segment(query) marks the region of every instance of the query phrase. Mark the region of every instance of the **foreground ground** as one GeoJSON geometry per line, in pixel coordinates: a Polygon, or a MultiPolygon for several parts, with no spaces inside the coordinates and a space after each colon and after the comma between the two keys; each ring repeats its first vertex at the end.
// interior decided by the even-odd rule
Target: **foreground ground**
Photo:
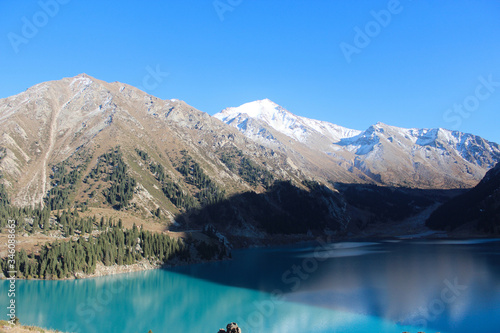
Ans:
{"type": "Polygon", "coordinates": [[[43,333],[52,333],[59,332],[63,333],[60,331],[56,331],[44,329],[38,327],[32,326],[16,325],[12,325],[7,322],[8,321],[0,321],[0,333],[30,333],[34,332],[43,333]]]}

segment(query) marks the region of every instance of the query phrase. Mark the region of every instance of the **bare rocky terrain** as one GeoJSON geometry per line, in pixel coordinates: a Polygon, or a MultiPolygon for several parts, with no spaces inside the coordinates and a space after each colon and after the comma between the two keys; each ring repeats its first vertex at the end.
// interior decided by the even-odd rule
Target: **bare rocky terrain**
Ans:
{"type": "MultiPolygon", "coordinates": [[[[379,123],[363,131],[296,116],[269,100],[257,101],[241,107],[227,109],[213,117],[178,100],[162,100],[131,86],[117,82],[108,83],[83,74],[75,77],[41,83],[17,95],[0,100],[0,183],[4,192],[3,202],[14,207],[52,207],[51,218],[56,219],[61,210],[79,208],[83,217],[120,219],[126,228],[141,224],[147,230],[183,237],[193,233],[205,238],[200,232],[208,223],[236,244],[268,244],[273,241],[309,237],[326,232],[342,237],[350,235],[425,234],[427,230],[421,221],[441,203],[459,193],[452,191],[474,187],[500,158],[500,146],[474,135],[440,129],[403,129],[379,123]],[[118,165],[124,168],[128,189],[126,201],[116,203],[114,198],[123,199],[123,193],[109,194],[121,187],[111,176],[118,165]],[[448,195],[435,195],[435,190],[450,191],[448,195]],[[121,160],[105,160],[110,153],[121,160]]],[[[57,239],[71,239],[59,232],[39,232],[32,235],[19,234],[19,248],[36,251],[42,245],[57,239]]]]}

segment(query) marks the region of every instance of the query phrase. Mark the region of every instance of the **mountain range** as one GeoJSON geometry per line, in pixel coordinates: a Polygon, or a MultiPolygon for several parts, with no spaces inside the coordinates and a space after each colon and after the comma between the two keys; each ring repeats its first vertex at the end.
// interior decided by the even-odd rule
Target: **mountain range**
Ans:
{"type": "Polygon", "coordinates": [[[422,188],[449,188],[470,187],[476,184],[484,175],[487,170],[493,167],[500,158],[500,146],[475,135],[443,129],[410,129],[400,128],[380,123],[371,126],[364,131],[353,130],[323,121],[309,119],[295,115],[269,100],[264,100],[248,103],[236,108],[228,108],[213,116],[237,128],[248,137],[268,147],[292,153],[299,152],[301,147],[321,153],[337,167],[327,166],[332,170],[341,168],[350,172],[364,181],[379,184],[397,186],[406,186],[422,188]]]}
{"type": "MultiPolygon", "coordinates": [[[[423,190],[448,190],[474,187],[500,159],[500,146],[475,135],[441,129],[405,129],[378,123],[363,131],[350,129],[327,122],[300,117],[267,99],[225,109],[212,116],[176,99],[162,100],[129,85],[117,82],[108,83],[83,74],[75,77],[41,83],[19,94],[0,100],[0,179],[11,204],[18,206],[50,205],[52,209],[63,209],[76,206],[113,208],[146,218],[158,218],[168,224],[201,227],[208,222],[242,236],[254,237],[266,233],[279,233],[287,229],[297,233],[308,232],[312,227],[300,222],[312,215],[319,223],[313,227],[318,230],[346,228],[353,219],[350,207],[357,206],[343,195],[339,184],[423,190]]],[[[408,196],[407,205],[416,197],[408,196]]]]}

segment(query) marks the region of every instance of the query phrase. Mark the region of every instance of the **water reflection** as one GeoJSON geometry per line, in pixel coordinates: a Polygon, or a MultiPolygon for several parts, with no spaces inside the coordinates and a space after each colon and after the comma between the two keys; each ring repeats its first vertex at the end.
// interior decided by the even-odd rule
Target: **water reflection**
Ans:
{"type": "Polygon", "coordinates": [[[467,245],[476,244],[495,243],[499,243],[500,239],[476,239],[454,240],[456,239],[450,240],[445,240],[428,240],[416,241],[412,242],[415,244],[432,245],[467,245]]]}
{"type": "MultiPolygon", "coordinates": [[[[500,241],[450,244],[439,242],[424,244],[420,242],[389,242],[341,243],[319,248],[311,247],[271,249],[255,249],[235,252],[232,261],[180,267],[167,271],[151,271],[77,281],[18,281],[18,314],[23,322],[75,332],[146,332],[151,328],[154,332],[213,331],[230,321],[236,321],[246,328],[244,332],[365,332],[369,331],[388,332],[416,331],[465,332],[484,330],[500,327],[500,268],[498,262],[500,241]],[[278,301],[270,295],[278,290],[283,292],[283,299],[278,301]]],[[[0,301],[5,304],[7,283],[0,284],[0,301]]]]}
{"type": "Polygon", "coordinates": [[[385,327],[391,332],[400,332],[402,328],[395,324],[382,321],[378,318],[369,317],[285,302],[278,302],[269,307],[269,294],[261,292],[219,285],[190,278],[176,273],[161,271],[151,271],[125,276],[100,278],[82,281],[20,281],[18,301],[22,306],[17,310],[23,322],[75,332],[146,332],[150,329],[156,332],[213,331],[227,322],[236,320],[245,328],[245,332],[263,332],[343,332],[347,328],[356,325],[363,327],[385,327]]]}
{"type": "MultiPolygon", "coordinates": [[[[485,328],[500,327],[500,287],[500,270],[497,256],[500,252],[500,242],[496,240],[480,240],[450,241],[379,242],[341,243],[319,248],[310,247],[286,252],[259,250],[242,252],[235,257],[237,262],[247,262],[247,266],[239,265],[236,270],[230,263],[221,264],[217,269],[219,274],[215,277],[210,274],[204,277],[217,283],[247,287],[268,292],[277,288],[286,292],[286,300],[336,310],[379,317],[394,322],[445,331],[467,332],[481,325],[485,328]],[[313,273],[305,270],[304,260],[322,257],[326,260],[319,262],[313,273]],[[264,271],[256,284],[249,276],[255,275],[255,266],[264,271]],[[478,324],[473,318],[487,312],[491,318],[478,324]],[[294,267],[302,267],[302,271],[293,271],[294,267]],[[289,272],[284,279],[283,272],[289,272]]],[[[183,273],[200,277],[195,269],[187,268],[183,273]]]]}

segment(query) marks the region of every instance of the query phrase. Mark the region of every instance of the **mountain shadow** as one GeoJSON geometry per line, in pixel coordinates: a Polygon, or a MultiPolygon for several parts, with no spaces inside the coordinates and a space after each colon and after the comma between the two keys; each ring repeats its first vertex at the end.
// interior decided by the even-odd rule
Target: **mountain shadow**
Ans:
{"type": "MultiPolygon", "coordinates": [[[[265,193],[246,192],[234,195],[224,200],[189,211],[176,217],[176,221],[180,223],[185,227],[191,229],[201,229],[210,224],[225,234],[245,238],[250,241],[267,236],[279,235],[301,235],[322,233],[326,230],[341,231],[346,225],[345,204],[341,196],[327,187],[316,183],[305,183],[309,190],[300,188],[287,181],[276,181],[265,193]]],[[[247,244],[239,244],[243,247],[247,244]]]]}
{"type": "MultiPolygon", "coordinates": [[[[329,297],[354,307],[343,292],[326,294],[321,288],[329,281],[357,280],[359,276],[352,271],[381,264],[375,258],[387,260],[383,243],[374,241],[353,243],[348,241],[342,244],[341,240],[356,238],[367,225],[358,226],[354,210],[372,216],[369,226],[377,226],[394,221],[398,222],[459,194],[464,190],[428,190],[405,188],[394,188],[371,185],[349,184],[334,184],[338,192],[313,182],[303,182],[304,188],[299,188],[290,182],[279,181],[263,193],[248,192],[235,195],[220,202],[187,212],[176,217],[177,221],[192,229],[202,229],[207,225],[212,225],[229,239],[234,246],[243,248],[252,245],[270,244],[280,246],[254,248],[232,251],[232,260],[219,261],[208,264],[165,267],[170,271],[222,285],[272,293],[277,290],[289,293],[300,287],[303,292],[311,292],[310,297],[321,297],[325,300],[329,297]],[[306,240],[309,233],[310,243],[289,247],[280,242],[282,236],[297,237],[290,240],[306,240]],[[314,260],[316,252],[325,256],[326,264],[314,260]],[[328,236],[336,234],[333,238],[328,236]]],[[[360,304],[363,310],[380,317],[384,315],[379,304],[360,304]]],[[[353,287],[352,294],[358,296],[360,292],[371,295],[379,291],[374,289],[353,287]]],[[[400,250],[407,250],[406,241],[395,246],[394,256],[399,256],[400,250]]],[[[335,302],[326,301],[324,306],[336,308],[335,302]]],[[[402,264],[399,259],[392,264],[395,270],[402,264]]],[[[308,302],[308,300],[298,298],[298,302],[308,302]]],[[[409,251],[414,256],[419,253],[409,251]]],[[[369,279],[369,275],[362,278],[369,279]]]]}
{"type": "Polygon", "coordinates": [[[458,189],[443,190],[441,189],[423,189],[400,187],[395,187],[381,186],[370,184],[357,184],[333,183],[335,187],[340,193],[349,206],[348,213],[352,222],[357,229],[361,230],[365,228],[369,225],[373,225],[390,223],[397,223],[416,215],[436,204],[445,202],[458,195],[465,193],[468,190],[458,189]]]}
{"type": "Polygon", "coordinates": [[[459,229],[468,233],[473,232],[482,232],[488,234],[500,234],[500,162],[495,167],[488,171],[479,184],[469,191],[445,203],[435,211],[433,213],[426,222],[427,226],[434,229],[454,230],[459,229]]]}
{"type": "MultiPolygon", "coordinates": [[[[364,229],[380,226],[396,225],[423,212],[428,211],[458,195],[465,193],[464,189],[441,190],[388,187],[366,184],[354,184],[332,183],[337,191],[332,190],[326,186],[310,181],[303,181],[304,188],[300,188],[289,181],[277,181],[263,193],[256,193],[252,191],[237,194],[218,202],[191,209],[175,217],[183,230],[202,230],[209,224],[236,243],[234,247],[247,247],[253,245],[276,245],[301,240],[314,239],[314,236],[335,235],[341,238],[350,237],[358,237],[364,229]],[[283,242],[284,238],[290,241],[283,242]]],[[[428,215],[419,223],[423,225],[428,215]]]]}

